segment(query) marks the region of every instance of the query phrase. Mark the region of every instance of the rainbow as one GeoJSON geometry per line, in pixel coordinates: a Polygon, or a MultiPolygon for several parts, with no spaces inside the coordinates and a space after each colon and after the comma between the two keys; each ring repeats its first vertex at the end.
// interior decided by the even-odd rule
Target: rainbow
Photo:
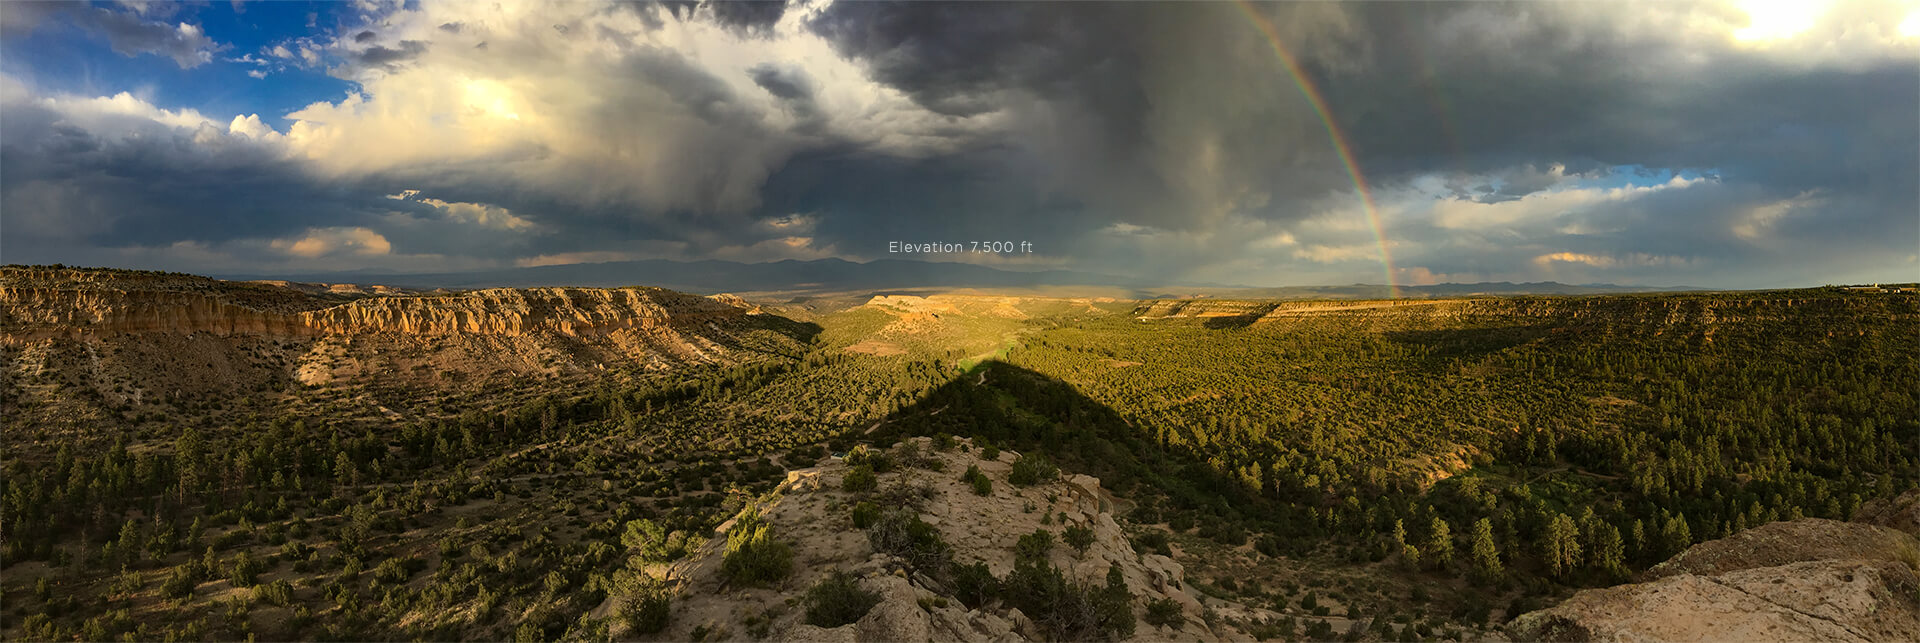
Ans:
{"type": "Polygon", "coordinates": [[[1391,298],[1399,298],[1401,294],[1395,277],[1396,273],[1386,239],[1386,235],[1370,188],[1354,159],[1348,139],[1331,115],[1322,93],[1302,69],[1297,59],[1285,48],[1274,24],[1255,9],[1249,0],[1236,0],[1236,4],[1262,34],[1293,80],[1312,107],[1326,129],[1335,152],[1348,173],[1363,204],[1363,209],[1375,237],[1391,298]]]}

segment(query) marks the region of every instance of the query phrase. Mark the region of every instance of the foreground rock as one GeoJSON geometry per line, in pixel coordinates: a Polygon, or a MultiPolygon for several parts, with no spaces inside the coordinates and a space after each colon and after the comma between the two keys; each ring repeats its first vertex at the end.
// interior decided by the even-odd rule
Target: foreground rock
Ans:
{"type": "Polygon", "coordinates": [[[1699,544],[1648,571],[1651,581],[1581,592],[1554,608],[1524,614],[1508,625],[1508,632],[1517,640],[1577,641],[1920,641],[1920,544],[1911,535],[1885,527],[1816,519],[1767,524],[1723,539],[1699,544]]]}
{"type": "Polygon", "coordinates": [[[1899,560],[1903,553],[1920,551],[1920,541],[1907,533],[1886,527],[1813,518],[1771,523],[1737,533],[1722,539],[1700,543],[1649,569],[1645,576],[1648,580],[1687,574],[1710,576],[1733,571],[1821,560],[1899,560]]]}
{"type": "MultiPolygon", "coordinates": [[[[790,472],[788,480],[758,504],[763,519],[779,539],[791,544],[794,554],[793,574],[770,587],[739,587],[728,584],[721,573],[728,523],[701,550],[662,574],[674,587],[673,613],[665,631],[644,638],[671,640],[735,640],[754,638],[797,641],[1014,641],[1045,639],[1045,635],[1026,615],[996,600],[971,610],[939,580],[914,571],[904,560],[874,551],[864,530],[853,527],[849,509],[862,498],[900,506],[916,505],[921,519],[935,526],[958,564],[985,563],[997,578],[1013,570],[1019,536],[1044,528],[1060,536],[1068,526],[1088,527],[1095,539],[1083,555],[1057,539],[1048,560],[1074,582],[1097,586],[1104,582],[1110,566],[1119,568],[1126,582],[1136,619],[1145,614],[1148,600],[1170,600],[1180,606],[1187,622],[1178,629],[1158,628],[1140,620],[1133,640],[1215,641],[1246,636],[1209,629],[1202,618],[1205,608],[1185,589],[1182,566],[1163,556],[1137,554],[1112,513],[1113,501],[1094,477],[1070,476],[1028,487],[1015,487],[1006,481],[1016,454],[1004,451],[995,460],[982,460],[977,449],[932,452],[924,438],[912,440],[938,465],[904,466],[879,476],[879,494],[856,494],[840,490],[848,467],[837,458],[815,468],[790,472]],[[878,594],[882,600],[855,623],[828,629],[805,623],[806,591],[835,570],[848,571],[864,589],[878,594]],[[991,495],[979,496],[958,478],[972,464],[993,482],[991,495]],[[913,500],[900,500],[908,489],[913,500]]],[[[615,638],[635,638],[616,624],[615,638]]]]}
{"type": "Polygon", "coordinates": [[[1865,503],[1856,512],[1853,521],[1897,529],[1920,537],[1920,489],[1914,489],[1893,498],[1880,498],[1865,503]]]}

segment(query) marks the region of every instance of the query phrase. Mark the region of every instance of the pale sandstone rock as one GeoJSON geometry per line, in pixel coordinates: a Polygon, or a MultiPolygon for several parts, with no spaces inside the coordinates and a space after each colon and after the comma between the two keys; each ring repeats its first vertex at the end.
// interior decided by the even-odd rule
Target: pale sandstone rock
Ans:
{"type": "Polygon", "coordinates": [[[1897,529],[1916,536],[1920,536],[1920,489],[1913,489],[1893,498],[1878,498],[1864,503],[1854,514],[1853,521],[1897,529]]]}
{"type": "Polygon", "coordinates": [[[1683,574],[1651,582],[1581,592],[1557,607],[1523,615],[1507,627],[1517,640],[1615,641],[1911,641],[1920,635],[1920,605],[1916,605],[1913,592],[1920,588],[1920,578],[1902,564],[1884,561],[1815,561],[1732,572],[1716,577],[1683,574]]]}
{"type": "MultiPolygon", "coordinates": [[[[864,531],[852,528],[848,510],[857,496],[840,491],[837,482],[845,470],[844,462],[830,461],[819,467],[792,472],[759,509],[777,538],[790,542],[795,552],[795,573],[776,587],[760,589],[728,588],[717,573],[725,542],[714,539],[679,566],[675,620],[658,640],[684,640],[698,622],[735,623],[803,593],[834,569],[847,571],[882,600],[854,626],[824,630],[804,625],[804,603],[784,609],[773,625],[774,638],[791,639],[852,636],[860,641],[1022,641],[1042,636],[1028,617],[998,602],[971,611],[934,578],[907,568],[903,561],[873,551],[864,531]]],[[[1017,538],[1040,527],[1059,534],[1069,525],[1087,525],[1096,534],[1094,543],[1083,556],[1062,543],[1053,550],[1050,561],[1073,581],[1094,586],[1104,584],[1108,568],[1116,565],[1136,598],[1134,614],[1144,614],[1146,601],[1169,597],[1187,609],[1188,624],[1179,630],[1157,632],[1143,625],[1136,627],[1135,639],[1213,641],[1236,635],[1213,632],[1203,622],[1204,607],[1179,584],[1185,572],[1171,558],[1137,555],[1111,511],[1111,501],[1095,478],[1079,475],[1022,489],[1006,482],[1013,453],[991,462],[978,460],[978,451],[927,452],[946,461],[945,471],[908,468],[880,475],[880,486],[925,485],[934,490],[921,513],[951,547],[957,564],[984,561],[996,575],[1004,576],[1012,568],[1017,538]],[[995,482],[993,494],[982,498],[958,480],[960,473],[976,463],[995,482]],[[1037,510],[1022,511],[1030,502],[1037,510]]]]}
{"type": "Polygon", "coordinates": [[[1556,607],[1521,615],[1506,627],[1516,640],[1619,641],[1920,641],[1920,575],[1916,574],[1915,538],[1902,532],[1878,526],[1815,519],[1770,524],[1697,545],[1649,571],[1649,582],[1582,591],[1556,607]]]}
{"type": "Polygon", "coordinates": [[[1920,554],[1920,541],[1901,531],[1873,525],[1811,518],[1793,521],[1776,522],[1745,530],[1722,539],[1700,543],[1649,569],[1644,578],[1654,579],[1681,574],[1713,575],[1744,569],[1775,566],[1797,562],[1834,559],[1897,560],[1900,556],[1920,554]]]}

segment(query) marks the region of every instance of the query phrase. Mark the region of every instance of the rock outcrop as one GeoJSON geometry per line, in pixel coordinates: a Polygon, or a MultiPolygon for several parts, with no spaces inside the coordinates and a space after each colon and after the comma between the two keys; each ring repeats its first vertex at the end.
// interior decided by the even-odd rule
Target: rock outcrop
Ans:
{"type": "Polygon", "coordinates": [[[1864,503],[1855,513],[1852,519],[1856,522],[1897,529],[1920,537],[1920,489],[1914,489],[1892,498],[1879,498],[1864,503]]]}
{"type": "Polygon", "coordinates": [[[227,282],[191,276],[149,276],[139,273],[8,268],[0,274],[0,335],[13,342],[44,337],[123,333],[238,334],[304,337],[378,333],[421,335],[519,335],[541,332],[576,337],[662,328],[671,322],[700,323],[747,314],[751,308],[737,298],[708,298],[652,288],[585,289],[577,288],[492,289],[445,295],[395,295],[321,294],[262,282],[227,282]]]}
{"type": "Polygon", "coordinates": [[[1881,526],[1816,519],[1772,523],[1692,547],[1646,572],[1647,582],[1583,591],[1555,607],[1522,615],[1506,627],[1515,640],[1572,641],[1908,641],[1920,639],[1920,543],[1910,534],[1881,526]]]}
{"type": "Polygon", "coordinates": [[[1749,296],[1724,298],[1640,296],[1552,297],[1536,296],[1437,299],[1351,300],[1295,300],[1169,299],[1140,302],[1132,314],[1140,320],[1238,318],[1253,323],[1267,323],[1330,315],[1376,318],[1487,319],[1536,318],[1574,325],[1589,321],[1602,321],[1611,326],[1639,326],[1661,331],[1693,331],[1717,324],[1760,322],[1818,326],[1819,319],[1849,320],[1864,314],[1885,315],[1904,320],[1920,320],[1920,298],[1809,296],[1803,293],[1757,293],[1749,296]]]}
{"type": "MultiPolygon", "coordinates": [[[[791,544],[794,552],[794,573],[773,588],[731,587],[720,574],[727,532],[734,523],[723,524],[709,543],[696,554],[662,573],[677,589],[670,624],[658,640],[686,640],[697,628],[737,640],[747,619],[775,612],[768,637],[788,641],[1014,641],[1043,639],[1045,635],[1028,616],[996,600],[971,610],[938,579],[914,570],[908,562],[874,550],[865,531],[852,526],[851,505],[867,496],[841,491],[841,481],[849,468],[835,458],[816,468],[796,471],[757,507],[777,538],[791,544]],[[855,623],[829,629],[805,624],[803,595],[835,569],[851,573],[865,589],[879,594],[882,600],[855,623]]],[[[1182,566],[1167,557],[1136,554],[1124,529],[1113,519],[1113,499],[1092,476],[1073,475],[1029,487],[1010,486],[1005,479],[1017,454],[1002,452],[996,460],[981,461],[976,450],[931,451],[925,438],[913,440],[940,469],[911,465],[880,475],[878,500],[891,506],[916,506],[920,518],[936,528],[958,564],[985,563],[997,578],[1013,570],[1017,540],[1039,528],[1061,533],[1070,525],[1088,527],[1095,539],[1083,555],[1062,542],[1054,547],[1048,560],[1073,582],[1096,586],[1103,584],[1110,566],[1119,568],[1134,599],[1133,613],[1142,616],[1147,600],[1170,599],[1183,608],[1187,622],[1178,629],[1163,629],[1138,621],[1133,639],[1214,641],[1244,635],[1210,630],[1202,616],[1205,607],[1185,589],[1182,566]],[[993,483],[992,493],[982,498],[958,480],[968,466],[978,466],[993,483]]]]}
{"type": "Polygon", "coordinates": [[[1644,578],[1649,580],[1688,574],[1713,577],[1728,572],[1820,560],[1898,560],[1906,553],[1920,553],[1920,543],[1912,535],[1887,527],[1814,518],[1776,522],[1742,531],[1721,539],[1700,543],[1647,570],[1644,578]]]}
{"type": "Polygon", "coordinates": [[[104,408],[116,413],[183,397],[276,391],[299,385],[364,384],[402,388],[481,389],[526,378],[549,380],[598,373],[660,371],[689,364],[740,363],[799,348],[801,341],[780,321],[735,297],[705,297],[652,288],[562,288],[494,289],[455,293],[396,293],[391,289],[228,281],[171,273],[13,266],[0,268],[0,382],[19,392],[20,408],[35,409],[35,421],[80,422],[104,408]],[[74,395],[74,386],[93,390],[94,395],[74,395]]]}

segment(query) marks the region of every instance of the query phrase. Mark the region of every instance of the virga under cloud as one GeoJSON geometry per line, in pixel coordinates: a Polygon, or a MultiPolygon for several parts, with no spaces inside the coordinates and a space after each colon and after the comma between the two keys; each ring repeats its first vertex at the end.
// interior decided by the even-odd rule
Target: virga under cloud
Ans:
{"type": "Polygon", "coordinates": [[[129,70],[166,63],[186,74],[223,74],[234,93],[302,71],[348,82],[339,96],[242,113],[157,98],[149,83],[97,79],[92,87],[59,86],[16,55],[0,69],[0,251],[7,260],[257,272],[359,268],[443,270],[628,258],[880,258],[890,240],[1014,239],[1037,244],[1033,265],[1236,283],[1382,282],[1382,253],[1394,256],[1396,282],[1556,279],[1742,287],[1911,278],[1920,270],[1920,27],[1920,3],[891,3],[814,1],[787,3],[359,3],[277,22],[285,32],[249,52],[209,25],[267,19],[302,6],[194,7],[0,5],[7,53],[48,37],[95,43],[129,70]],[[1377,208],[1377,230],[1358,191],[1364,184],[1377,208]]]}

